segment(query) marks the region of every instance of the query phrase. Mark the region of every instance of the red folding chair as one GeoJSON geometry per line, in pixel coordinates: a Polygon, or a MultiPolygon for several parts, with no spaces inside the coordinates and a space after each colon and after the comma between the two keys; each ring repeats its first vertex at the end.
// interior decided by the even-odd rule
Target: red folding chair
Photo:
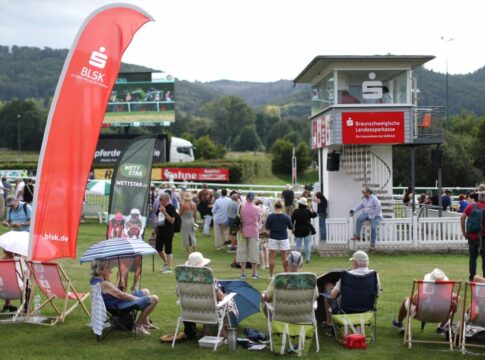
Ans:
{"type": "Polygon", "coordinates": [[[467,282],[465,286],[465,292],[463,306],[463,310],[460,329],[460,340],[462,352],[466,353],[466,346],[475,347],[480,347],[485,348],[485,345],[466,343],[467,327],[480,327],[485,328],[485,283],[467,282]],[[470,305],[468,309],[466,308],[468,287],[470,291],[470,305]],[[465,315],[468,312],[469,321],[465,322],[465,315]]]}
{"type": "Polygon", "coordinates": [[[449,344],[450,349],[453,349],[453,344],[451,330],[451,324],[456,307],[461,285],[461,281],[453,281],[449,280],[443,281],[436,281],[414,280],[409,305],[407,311],[407,325],[405,328],[404,343],[408,343],[410,349],[413,343],[435,343],[440,344],[445,343],[449,344]],[[445,322],[445,329],[447,326],[448,332],[447,341],[429,340],[417,340],[412,338],[412,318],[421,321],[421,331],[426,323],[440,323],[445,322]],[[413,306],[413,297],[417,300],[413,306]],[[417,288],[417,292],[415,296],[415,288],[417,288]]]}
{"type": "Polygon", "coordinates": [[[17,311],[14,313],[0,313],[1,317],[6,316],[10,317],[9,319],[0,321],[3,323],[10,322],[16,322],[24,307],[25,303],[25,279],[21,265],[20,260],[8,259],[0,260],[0,299],[7,300],[20,300],[20,304],[17,311]]]}
{"type": "MultiPolygon", "coordinates": [[[[56,312],[56,316],[45,316],[52,319],[50,323],[45,325],[54,325],[59,322],[64,322],[65,317],[71,313],[80,304],[87,316],[91,316],[83,302],[89,297],[90,293],[78,293],[74,288],[71,281],[58,263],[36,262],[29,262],[29,266],[36,283],[40,290],[47,298],[40,306],[31,310],[28,315],[28,319],[34,313],[41,309],[49,303],[56,312]],[[54,303],[55,298],[63,300],[63,306],[61,311],[54,303]],[[68,308],[68,301],[73,299],[74,303],[68,308]]],[[[34,287],[32,285],[32,294],[34,287]]]]}

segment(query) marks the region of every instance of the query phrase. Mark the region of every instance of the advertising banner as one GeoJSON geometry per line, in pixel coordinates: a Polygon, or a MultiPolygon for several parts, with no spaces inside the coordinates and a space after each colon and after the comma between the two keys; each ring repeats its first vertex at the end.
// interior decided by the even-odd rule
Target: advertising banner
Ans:
{"type": "Polygon", "coordinates": [[[312,149],[318,149],[329,145],[330,135],[330,122],[331,116],[327,114],[328,115],[323,115],[316,118],[312,119],[312,149]]]}
{"type": "Polygon", "coordinates": [[[47,120],[38,166],[33,206],[34,210],[31,223],[29,249],[29,259],[39,261],[48,261],[53,259],[66,257],[75,258],[77,236],[86,184],[108,100],[119,70],[122,56],[138,29],[153,18],[136,6],[115,4],[102,7],[91,14],[83,24],[69,52],[59,79],[47,120]]]}
{"type": "Polygon", "coordinates": [[[404,143],[405,138],[404,133],[404,112],[342,112],[342,144],[397,144],[404,143]]]}
{"type": "Polygon", "coordinates": [[[167,181],[173,180],[174,181],[214,181],[229,182],[229,169],[225,168],[162,168],[162,180],[167,181]]]}
{"type": "Polygon", "coordinates": [[[142,136],[132,141],[120,156],[113,173],[109,208],[107,236],[109,238],[121,237],[136,238],[142,238],[146,221],[147,204],[151,178],[152,156],[156,138],[155,136],[142,136]]]}
{"type": "MultiPolygon", "coordinates": [[[[103,179],[112,179],[113,173],[113,169],[111,168],[105,168],[103,169],[94,169],[94,179],[98,180],[103,179]]],[[[152,168],[151,173],[151,180],[162,180],[162,169],[160,168],[152,168]]]]}

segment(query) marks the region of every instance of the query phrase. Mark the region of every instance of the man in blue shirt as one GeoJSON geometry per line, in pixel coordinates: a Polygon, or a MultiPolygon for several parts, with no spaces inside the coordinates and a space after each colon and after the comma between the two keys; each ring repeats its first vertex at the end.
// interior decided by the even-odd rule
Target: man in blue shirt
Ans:
{"type": "Polygon", "coordinates": [[[2,223],[15,231],[29,231],[31,217],[32,213],[32,209],[30,205],[24,203],[18,200],[15,195],[9,195],[6,200],[6,204],[8,208],[7,213],[7,220],[2,223]]]}
{"type": "Polygon", "coordinates": [[[356,221],[356,227],[354,235],[351,240],[360,240],[360,235],[362,226],[364,221],[369,220],[371,224],[371,249],[375,248],[376,238],[376,231],[378,225],[382,219],[381,203],[368,187],[362,191],[363,195],[363,200],[353,209],[349,211],[351,215],[363,208],[362,212],[359,216],[356,221]]]}
{"type": "Polygon", "coordinates": [[[216,250],[221,251],[224,247],[224,245],[228,238],[228,215],[227,210],[229,205],[232,201],[227,195],[227,190],[223,189],[221,192],[221,196],[216,200],[212,209],[213,218],[214,222],[214,232],[215,244],[216,250]]]}

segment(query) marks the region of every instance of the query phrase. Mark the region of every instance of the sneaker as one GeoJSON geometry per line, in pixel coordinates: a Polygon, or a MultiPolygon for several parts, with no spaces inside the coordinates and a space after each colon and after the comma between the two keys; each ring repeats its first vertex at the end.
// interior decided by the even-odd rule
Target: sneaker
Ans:
{"type": "Polygon", "coordinates": [[[254,279],[259,279],[260,278],[258,274],[253,274],[252,277],[254,279]]]}
{"type": "Polygon", "coordinates": [[[436,329],[436,333],[439,334],[443,334],[447,333],[447,329],[445,325],[445,327],[438,326],[436,329]]]}
{"type": "Polygon", "coordinates": [[[160,269],[160,273],[164,273],[167,268],[167,266],[165,265],[160,269]]]}
{"type": "Polygon", "coordinates": [[[306,264],[309,264],[310,262],[311,261],[307,259],[306,262],[306,264]]]}
{"type": "Polygon", "coordinates": [[[155,330],[159,330],[160,328],[156,325],[150,320],[149,319],[149,323],[146,325],[142,325],[148,330],[152,329],[155,330]]]}
{"type": "Polygon", "coordinates": [[[392,322],[392,326],[400,330],[400,331],[404,331],[404,327],[402,323],[403,322],[396,321],[398,320],[393,320],[392,322]]]}
{"type": "Polygon", "coordinates": [[[269,280],[272,280],[274,277],[274,275],[270,275],[269,278],[269,280]]]}
{"type": "Polygon", "coordinates": [[[240,279],[246,279],[246,275],[245,274],[241,274],[240,277],[240,279]]]}
{"type": "Polygon", "coordinates": [[[133,331],[135,334],[139,334],[150,335],[150,333],[143,325],[139,325],[134,328],[133,331]]]}
{"type": "Polygon", "coordinates": [[[359,241],[360,239],[360,237],[356,236],[354,236],[350,239],[354,241],[359,241]]]}
{"type": "Polygon", "coordinates": [[[173,272],[171,268],[167,266],[164,272],[165,273],[172,273],[173,272]]]}

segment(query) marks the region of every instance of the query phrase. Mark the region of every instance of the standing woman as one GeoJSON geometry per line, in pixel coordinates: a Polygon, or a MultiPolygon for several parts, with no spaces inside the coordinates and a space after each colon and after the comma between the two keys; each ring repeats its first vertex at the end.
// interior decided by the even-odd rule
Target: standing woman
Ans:
{"type": "Polygon", "coordinates": [[[192,200],[192,196],[189,192],[185,192],[182,197],[183,201],[180,207],[181,229],[182,237],[186,255],[188,257],[189,254],[196,251],[196,239],[195,234],[194,225],[197,219],[197,208],[195,204],[192,200]],[[193,249],[190,251],[190,247],[193,249]]]}
{"type": "Polygon", "coordinates": [[[320,192],[317,192],[315,195],[314,200],[317,204],[317,211],[319,223],[320,241],[324,241],[324,243],[327,239],[326,226],[326,222],[328,202],[324,195],[320,192]]]}
{"type": "Polygon", "coordinates": [[[269,258],[269,263],[270,279],[272,279],[274,274],[275,261],[276,253],[279,252],[281,256],[283,268],[286,273],[288,271],[287,262],[287,254],[290,249],[290,245],[287,230],[293,230],[293,225],[288,215],[283,212],[283,203],[279,200],[274,203],[274,213],[269,215],[265,223],[265,228],[270,231],[268,240],[269,258]]]}
{"type": "Polygon", "coordinates": [[[199,200],[197,208],[203,221],[203,236],[210,236],[210,227],[212,220],[212,207],[211,194],[206,188],[200,191],[198,196],[199,200]]]}
{"type": "Polygon", "coordinates": [[[155,248],[164,262],[164,265],[160,271],[162,273],[171,273],[172,271],[171,267],[173,262],[172,245],[174,234],[174,224],[176,215],[176,211],[174,207],[170,202],[170,196],[167,192],[160,195],[160,205],[157,214],[157,231],[155,248]]]}
{"type": "Polygon", "coordinates": [[[301,252],[302,243],[304,243],[306,263],[310,263],[311,239],[311,219],[317,217],[316,213],[312,211],[312,209],[308,207],[308,201],[306,197],[301,197],[298,201],[298,208],[294,210],[291,218],[294,225],[294,232],[296,245],[295,250],[301,252]]]}

